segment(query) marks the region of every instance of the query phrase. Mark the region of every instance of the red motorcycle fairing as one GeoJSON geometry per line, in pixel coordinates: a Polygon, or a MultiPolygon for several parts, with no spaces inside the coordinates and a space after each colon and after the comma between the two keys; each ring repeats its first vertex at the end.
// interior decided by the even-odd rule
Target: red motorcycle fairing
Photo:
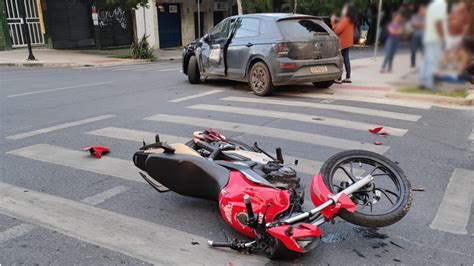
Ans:
{"type": "MultiPolygon", "coordinates": [[[[334,195],[327,187],[324,181],[321,173],[312,178],[311,185],[311,198],[313,203],[316,207],[329,200],[334,195]]],[[[329,207],[322,210],[321,214],[328,219],[334,217],[339,211],[342,208],[352,213],[356,211],[356,206],[352,200],[345,194],[342,194],[339,198],[337,203],[333,207],[329,207]]]]}
{"type": "Polygon", "coordinates": [[[269,228],[267,231],[270,235],[279,240],[290,250],[300,253],[308,252],[313,246],[311,244],[315,242],[317,237],[318,238],[321,236],[321,232],[319,228],[311,224],[306,223],[302,223],[293,227],[290,225],[285,225],[269,228]],[[307,246],[303,246],[305,242],[307,246]],[[311,247],[307,248],[310,244],[311,247]]]}
{"type": "Polygon", "coordinates": [[[251,228],[246,225],[248,214],[243,199],[244,195],[249,195],[252,205],[255,214],[260,215],[264,213],[269,203],[272,203],[266,213],[266,222],[272,222],[276,216],[288,209],[290,204],[290,195],[288,191],[260,185],[252,182],[246,178],[243,174],[238,171],[231,171],[229,181],[225,188],[220,191],[219,198],[219,205],[222,216],[226,222],[239,232],[249,237],[255,237],[255,234],[251,228]]]}

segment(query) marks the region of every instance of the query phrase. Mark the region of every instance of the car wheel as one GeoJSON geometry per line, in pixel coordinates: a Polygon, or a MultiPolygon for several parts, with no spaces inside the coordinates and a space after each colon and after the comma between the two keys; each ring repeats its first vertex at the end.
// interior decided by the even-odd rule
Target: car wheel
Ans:
{"type": "Polygon", "coordinates": [[[198,66],[196,57],[195,56],[191,56],[188,62],[188,79],[191,84],[198,84],[200,81],[200,74],[198,66]]]}
{"type": "Polygon", "coordinates": [[[329,81],[315,82],[313,82],[313,85],[317,88],[324,89],[328,88],[332,86],[334,82],[333,80],[329,81]]]}
{"type": "Polygon", "coordinates": [[[255,94],[259,96],[266,96],[271,94],[273,90],[273,85],[271,79],[270,73],[266,65],[261,62],[256,62],[252,67],[249,73],[249,82],[250,86],[255,94]]]}

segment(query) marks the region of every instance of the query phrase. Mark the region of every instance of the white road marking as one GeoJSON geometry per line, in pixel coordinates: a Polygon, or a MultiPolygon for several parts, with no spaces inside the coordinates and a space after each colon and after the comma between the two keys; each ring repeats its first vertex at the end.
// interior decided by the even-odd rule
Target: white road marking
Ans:
{"type": "MultiPolygon", "coordinates": [[[[153,141],[154,139],[155,133],[146,131],[141,131],[128,129],[124,128],[108,127],[85,133],[88,134],[117,139],[130,141],[134,141],[138,142],[142,140],[146,140],[153,141]]],[[[312,175],[316,173],[322,167],[322,162],[301,158],[291,157],[293,156],[284,155],[285,162],[290,164],[297,160],[298,160],[298,165],[293,165],[293,167],[299,172],[306,174],[312,175]]],[[[172,136],[170,135],[160,134],[160,139],[169,143],[184,143],[190,140],[192,138],[187,138],[172,136]]]]}
{"type": "Polygon", "coordinates": [[[145,118],[145,120],[150,120],[173,123],[188,125],[199,127],[208,127],[237,132],[274,138],[277,138],[307,143],[335,148],[344,150],[351,149],[364,149],[376,152],[382,153],[386,152],[389,148],[388,146],[377,146],[372,144],[364,143],[357,141],[343,139],[297,131],[255,125],[236,123],[231,122],[193,117],[181,116],[162,114],[158,114],[153,116],[145,118]]]}
{"type": "MultiPolygon", "coordinates": [[[[153,69],[166,68],[171,66],[173,65],[165,64],[159,64],[161,65],[155,64],[151,64],[147,65],[141,65],[133,67],[132,66],[116,68],[109,70],[116,71],[121,71],[126,70],[135,71],[153,69]]],[[[176,66],[178,66],[177,64],[176,66]]]]}
{"type": "Polygon", "coordinates": [[[15,81],[30,79],[32,78],[26,77],[24,78],[20,78],[6,79],[0,80],[0,82],[15,81]]]}
{"type": "Polygon", "coordinates": [[[373,109],[356,107],[341,105],[328,104],[307,102],[288,100],[284,100],[268,99],[249,97],[227,97],[220,100],[243,102],[248,103],[269,104],[287,106],[301,107],[322,109],[333,110],[341,112],[353,113],[395,119],[414,122],[419,120],[422,116],[409,114],[386,111],[373,109]]]}
{"type": "Polygon", "coordinates": [[[154,264],[161,265],[165,264],[186,265],[190,263],[207,265],[236,263],[249,264],[263,264],[269,260],[257,256],[247,256],[231,250],[212,249],[207,247],[205,238],[175,229],[92,206],[82,203],[35,191],[24,192],[23,188],[0,182],[0,213],[59,232],[65,235],[90,243],[154,264]],[[201,245],[190,245],[194,241],[201,245]]]}
{"type": "Polygon", "coordinates": [[[222,92],[224,90],[211,90],[213,91],[203,92],[205,93],[196,94],[188,96],[175,99],[168,101],[175,103],[184,101],[193,99],[210,95],[222,92]]]}
{"type": "MultiPolygon", "coordinates": [[[[125,160],[111,157],[107,155],[102,157],[101,159],[97,159],[82,151],[78,151],[52,145],[46,144],[39,144],[26,147],[20,149],[7,152],[7,154],[11,154],[22,157],[53,164],[70,167],[95,173],[117,177],[132,181],[145,182],[140,176],[138,172],[141,171],[133,164],[132,160],[125,160]]],[[[167,189],[164,186],[163,189],[167,189]]]]}
{"type": "Polygon", "coordinates": [[[150,71],[148,70],[161,71],[177,70],[181,69],[181,67],[175,66],[174,67],[167,65],[169,66],[164,66],[149,68],[134,69],[133,71],[150,71]]]}
{"type": "Polygon", "coordinates": [[[81,200],[82,203],[84,203],[95,206],[100,204],[113,197],[128,190],[129,190],[129,188],[122,186],[118,186],[102,192],[93,196],[81,200]]]}
{"type": "Polygon", "coordinates": [[[474,141],[474,129],[473,129],[470,134],[468,138],[469,140],[474,141]]]}
{"type": "MultiPolygon", "coordinates": [[[[346,128],[368,132],[368,129],[375,127],[377,125],[338,119],[327,117],[297,113],[274,111],[259,109],[235,107],[231,106],[224,106],[201,104],[192,106],[188,107],[189,109],[206,110],[216,112],[222,112],[256,116],[286,119],[296,121],[326,125],[346,128]]],[[[391,127],[384,127],[392,136],[402,136],[409,130],[403,129],[391,127]]]]}
{"type": "Polygon", "coordinates": [[[88,123],[94,122],[110,118],[115,117],[114,115],[100,115],[102,116],[98,116],[81,120],[76,121],[62,124],[50,127],[35,130],[23,133],[13,135],[5,137],[8,139],[15,140],[16,140],[25,138],[42,134],[71,127],[81,125],[88,123]]]}
{"type": "Polygon", "coordinates": [[[455,234],[468,234],[466,229],[471,213],[471,207],[473,199],[474,189],[474,171],[471,171],[463,169],[455,169],[449,181],[442,201],[439,207],[436,215],[430,226],[430,228],[455,234]]]}
{"type": "Polygon", "coordinates": [[[171,68],[167,69],[163,69],[157,71],[162,72],[172,71],[181,70],[181,68],[171,68]]]}
{"type": "Polygon", "coordinates": [[[417,103],[401,101],[396,99],[379,98],[371,97],[370,93],[366,96],[367,92],[354,94],[352,91],[350,95],[346,95],[340,92],[334,94],[316,93],[302,93],[297,92],[293,93],[278,93],[278,95],[285,96],[296,97],[309,98],[335,100],[342,100],[360,102],[379,104],[407,107],[417,109],[421,109],[425,110],[430,109],[433,105],[426,103],[417,103]]]}
{"type": "MultiPolygon", "coordinates": [[[[156,133],[147,131],[142,131],[123,128],[109,127],[105,127],[107,128],[103,128],[85,133],[88,134],[112,138],[119,139],[123,140],[136,141],[140,142],[144,140],[147,143],[154,142],[156,133]]],[[[160,140],[169,143],[185,143],[191,139],[191,136],[188,138],[169,135],[163,134],[159,134],[160,140]]]]}
{"type": "Polygon", "coordinates": [[[88,87],[101,85],[108,84],[112,83],[112,81],[107,81],[105,82],[101,82],[85,84],[78,85],[74,86],[70,86],[58,88],[42,90],[29,92],[17,94],[9,95],[7,97],[11,98],[13,97],[26,96],[35,94],[51,92],[56,91],[66,90],[78,88],[88,87]]]}
{"type": "MultiPolygon", "coordinates": [[[[38,226],[26,223],[23,223],[8,229],[3,232],[0,232],[0,244],[7,241],[12,239],[17,238],[30,232],[38,228],[38,226]]],[[[112,197],[124,192],[128,190],[129,188],[122,186],[118,186],[111,189],[102,192],[90,197],[81,200],[81,202],[90,205],[95,206],[103,202],[112,197]]]]}
{"type": "Polygon", "coordinates": [[[0,244],[15,238],[17,238],[30,232],[37,228],[37,226],[30,224],[29,224],[24,223],[17,225],[6,230],[2,232],[0,232],[0,244]]]}

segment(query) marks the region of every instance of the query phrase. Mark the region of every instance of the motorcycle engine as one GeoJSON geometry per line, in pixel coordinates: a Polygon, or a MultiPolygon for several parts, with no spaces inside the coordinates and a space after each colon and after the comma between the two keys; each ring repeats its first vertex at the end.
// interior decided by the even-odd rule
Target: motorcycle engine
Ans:
{"type": "Polygon", "coordinates": [[[264,166],[263,170],[266,174],[266,179],[272,183],[278,186],[283,186],[287,188],[291,188],[295,189],[300,187],[300,178],[296,176],[296,171],[292,168],[288,166],[279,164],[274,162],[270,162],[264,166]]]}

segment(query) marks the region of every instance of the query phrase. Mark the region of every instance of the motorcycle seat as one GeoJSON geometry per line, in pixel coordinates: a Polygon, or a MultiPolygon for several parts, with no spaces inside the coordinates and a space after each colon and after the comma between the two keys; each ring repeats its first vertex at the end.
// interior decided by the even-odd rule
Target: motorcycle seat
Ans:
{"type": "Polygon", "coordinates": [[[168,153],[157,153],[150,154],[146,160],[145,165],[146,170],[149,175],[158,182],[173,191],[186,196],[194,197],[218,201],[219,194],[229,181],[229,170],[219,165],[200,156],[176,153],[172,154],[168,153]]]}

